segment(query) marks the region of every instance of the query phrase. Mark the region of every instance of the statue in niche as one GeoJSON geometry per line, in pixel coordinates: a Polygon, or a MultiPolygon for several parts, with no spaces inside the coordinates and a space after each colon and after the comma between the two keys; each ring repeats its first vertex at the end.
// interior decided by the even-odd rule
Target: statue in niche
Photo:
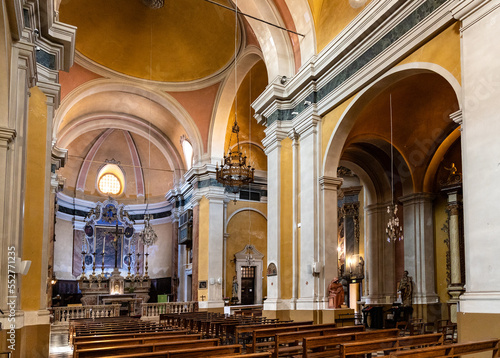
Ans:
{"type": "Polygon", "coordinates": [[[403,307],[411,307],[412,305],[412,294],[413,288],[412,277],[408,275],[408,271],[405,270],[403,273],[403,276],[400,281],[398,287],[398,292],[400,292],[403,305],[403,307]]]}
{"type": "Polygon", "coordinates": [[[338,277],[335,277],[331,282],[328,288],[329,294],[329,308],[341,308],[342,304],[344,304],[344,291],[343,286],[339,281],[338,277]]]}
{"type": "Polygon", "coordinates": [[[237,276],[233,276],[232,287],[232,296],[233,298],[237,298],[238,296],[238,285],[237,276]]]}

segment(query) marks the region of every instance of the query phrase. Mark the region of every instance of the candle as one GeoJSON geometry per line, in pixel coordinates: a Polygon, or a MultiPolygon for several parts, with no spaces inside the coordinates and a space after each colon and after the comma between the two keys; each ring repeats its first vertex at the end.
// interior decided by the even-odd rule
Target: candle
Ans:
{"type": "Polygon", "coordinates": [[[106,236],[104,236],[103,239],[103,255],[105,251],[105,242],[106,236]]]}

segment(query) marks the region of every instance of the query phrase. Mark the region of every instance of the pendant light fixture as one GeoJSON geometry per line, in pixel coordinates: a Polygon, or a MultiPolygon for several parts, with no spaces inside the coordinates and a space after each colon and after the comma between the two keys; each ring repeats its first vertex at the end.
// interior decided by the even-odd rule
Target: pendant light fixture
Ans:
{"type": "Polygon", "coordinates": [[[235,82],[235,106],[234,104],[235,115],[230,137],[228,143],[227,154],[224,155],[222,164],[216,166],[216,177],[217,181],[234,193],[238,193],[241,187],[249,184],[254,181],[254,170],[256,170],[246,163],[247,158],[241,151],[239,139],[239,131],[240,129],[237,122],[237,94],[238,90],[237,77],[237,53],[238,25],[238,5],[236,0],[235,5],[236,9],[235,14],[235,43],[234,60],[235,82]],[[231,148],[233,134],[236,138],[236,142],[232,150],[231,148]]]}
{"type": "Polygon", "coordinates": [[[390,96],[390,135],[391,171],[391,204],[387,206],[387,212],[390,216],[386,229],[387,239],[388,242],[392,242],[399,241],[403,240],[403,230],[400,224],[399,218],[397,214],[398,210],[398,206],[394,199],[394,165],[393,142],[393,125],[392,102],[392,93],[390,96]]]}

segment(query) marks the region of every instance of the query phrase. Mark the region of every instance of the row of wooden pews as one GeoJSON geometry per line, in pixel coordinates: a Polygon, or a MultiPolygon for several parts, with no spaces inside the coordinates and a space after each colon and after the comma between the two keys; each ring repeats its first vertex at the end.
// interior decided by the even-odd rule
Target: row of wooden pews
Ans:
{"type": "Polygon", "coordinates": [[[412,336],[400,336],[398,329],[388,329],[368,331],[361,325],[355,326],[337,327],[333,324],[314,324],[310,322],[278,322],[260,317],[230,317],[204,312],[195,312],[161,316],[159,322],[149,323],[131,319],[79,321],[73,324],[75,358],[150,358],[184,358],[207,357],[279,358],[286,357],[322,358],[329,357],[351,358],[382,353],[385,358],[396,357],[418,358],[437,357],[449,357],[491,351],[494,358],[499,356],[499,339],[477,342],[454,344],[444,344],[443,334],[437,333],[412,336]],[[228,345],[226,338],[217,337],[218,334],[227,335],[230,330],[236,341],[228,345]],[[248,345],[238,344],[245,333],[250,337],[248,345]],[[121,331],[122,327],[127,327],[127,333],[121,331]]]}

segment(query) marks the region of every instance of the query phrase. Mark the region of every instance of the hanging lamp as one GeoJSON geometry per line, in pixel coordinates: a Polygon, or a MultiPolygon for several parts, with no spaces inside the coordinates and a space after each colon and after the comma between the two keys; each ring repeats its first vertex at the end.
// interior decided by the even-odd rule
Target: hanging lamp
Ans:
{"type": "Polygon", "coordinates": [[[237,83],[237,40],[238,18],[238,11],[237,2],[236,0],[235,23],[235,50],[234,54],[235,72],[235,116],[228,144],[227,154],[224,155],[222,164],[216,166],[216,177],[217,181],[234,193],[238,193],[241,187],[249,184],[254,181],[254,173],[255,169],[250,166],[252,165],[247,165],[247,158],[240,149],[239,134],[240,129],[237,122],[237,92],[238,88],[237,83]],[[233,135],[236,137],[236,143],[231,150],[231,146],[233,135]]]}
{"type": "Polygon", "coordinates": [[[394,199],[394,172],[393,137],[393,126],[392,103],[392,93],[390,96],[390,140],[391,162],[391,204],[387,206],[387,212],[390,216],[387,225],[386,229],[387,241],[390,242],[400,241],[403,240],[403,231],[399,218],[397,214],[398,210],[398,206],[394,199]]]}

